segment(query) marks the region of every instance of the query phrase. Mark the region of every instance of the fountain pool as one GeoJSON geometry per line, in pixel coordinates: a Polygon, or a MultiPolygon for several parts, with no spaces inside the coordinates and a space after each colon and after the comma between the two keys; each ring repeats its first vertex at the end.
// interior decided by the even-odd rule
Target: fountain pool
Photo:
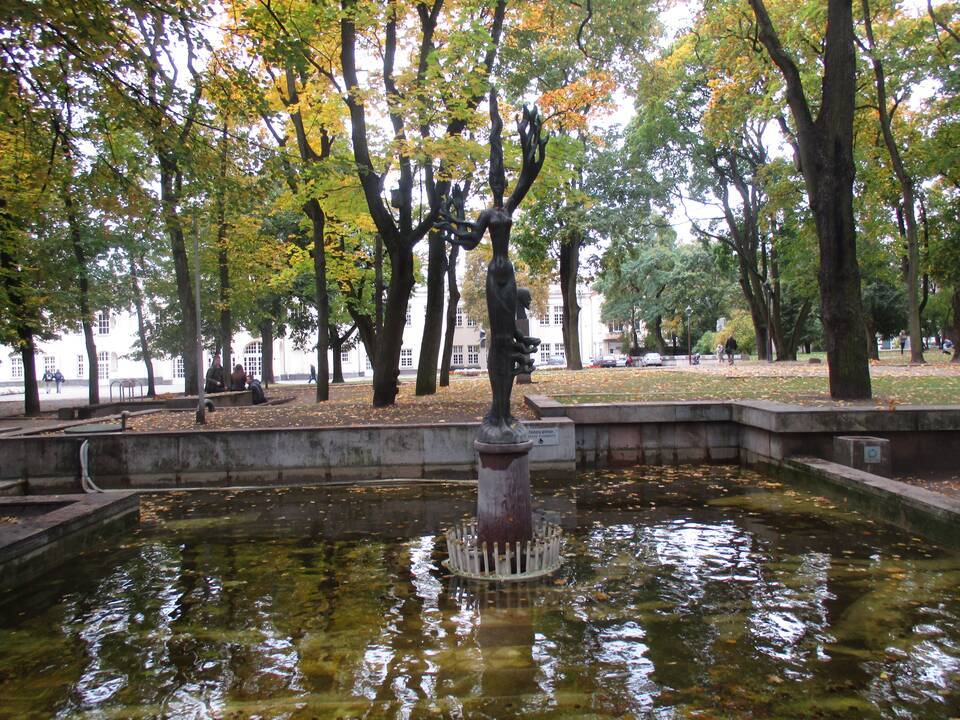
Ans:
{"type": "Polygon", "coordinates": [[[574,483],[533,482],[537,505],[565,528],[564,564],[551,578],[528,584],[481,585],[453,578],[443,570],[444,529],[474,511],[475,487],[458,483],[179,492],[142,497],[140,528],[129,536],[111,538],[16,594],[4,596],[0,608],[0,718],[440,718],[947,718],[960,716],[960,556],[757,474],[734,467],[643,468],[580,474],[574,483]]]}

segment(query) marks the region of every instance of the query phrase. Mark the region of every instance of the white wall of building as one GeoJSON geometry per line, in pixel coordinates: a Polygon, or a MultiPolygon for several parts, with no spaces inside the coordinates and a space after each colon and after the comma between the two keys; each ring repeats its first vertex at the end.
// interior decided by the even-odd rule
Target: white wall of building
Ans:
{"type": "MultiPolygon", "coordinates": [[[[146,377],[144,362],[128,358],[137,345],[137,327],[135,315],[123,312],[96,315],[94,326],[95,338],[99,355],[101,384],[108,386],[111,380],[146,377]]],[[[39,342],[36,364],[38,379],[47,368],[52,372],[59,369],[69,383],[86,383],[87,359],[82,332],[63,333],[58,340],[39,342]]],[[[586,365],[593,358],[612,352],[619,352],[621,335],[600,321],[602,297],[586,287],[579,290],[581,357],[586,365]]],[[[535,314],[530,318],[530,334],[542,340],[536,363],[545,364],[551,359],[564,359],[566,354],[562,334],[562,298],[558,284],[550,287],[548,313],[542,317],[535,314]]],[[[418,364],[426,310],[426,289],[418,287],[411,296],[401,355],[401,373],[414,373],[418,364]]],[[[452,365],[456,367],[486,367],[486,349],[480,347],[480,329],[461,312],[455,332],[452,365]]],[[[278,380],[308,378],[310,366],[316,364],[315,353],[296,349],[289,338],[277,338],[274,342],[274,374],[278,380]]],[[[241,364],[253,375],[261,377],[262,361],[260,339],[239,331],[234,337],[232,348],[232,362],[241,364]]],[[[0,348],[0,384],[15,385],[22,383],[22,367],[18,353],[8,346],[0,348]]],[[[362,344],[343,354],[343,370],[346,377],[372,376],[372,370],[362,344]]],[[[159,383],[183,386],[183,372],[181,359],[154,359],[153,368],[159,383]]],[[[210,364],[212,353],[204,352],[204,368],[210,364]]],[[[332,370],[332,354],[328,359],[332,370]]]]}

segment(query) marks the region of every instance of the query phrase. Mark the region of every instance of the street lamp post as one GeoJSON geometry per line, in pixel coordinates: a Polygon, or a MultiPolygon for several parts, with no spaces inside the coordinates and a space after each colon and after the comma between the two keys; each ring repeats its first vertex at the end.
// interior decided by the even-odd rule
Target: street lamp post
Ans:
{"type": "Polygon", "coordinates": [[[205,424],[206,420],[205,413],[205,381],[203,365],[203,356],[201,322],[200,286],[199,234],[195,212],[193,218],[194,261],[196,321],[195,331],[196,335],[196,353],[198,388],[198,402],[195,420],[195,424],[205,424]]]}
{"type": "Polygon", "coordinates": [[[686,314],[687,334],[687,348],[688,364],[692,364],[691,349],[691,329],[690,324],[691,316],[693,311],[691,306],[688,305],[685,310],[686,314]]]}

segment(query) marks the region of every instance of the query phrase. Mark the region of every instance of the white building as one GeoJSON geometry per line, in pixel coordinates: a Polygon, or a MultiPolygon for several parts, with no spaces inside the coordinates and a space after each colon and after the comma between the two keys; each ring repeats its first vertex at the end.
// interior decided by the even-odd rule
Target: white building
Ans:
{"type": "MultiPolygon", "coordinates": [[[[130,313],[104,312],[96,313],[93,326],[99,359],[98,368],[101,385],[109,388],[110,381],[146,377],[144,362],[130,358],[138,344],[136,316],[130,313]]],[[[603,297],[586,287],[578,291],[580,307],[580,337],[581,357],[585,365],[600,355],[619,352],[623,329],[599,321],[603,297]]],[[[38,380],[44,372],[60,370],[69,384],[85,384],[87,380],[87,358],[82,332],[64,333],[58,340],[39,342],[36,363],[38,380]]],[[[566,354],[562,333],[563,309],[559,285],[551,285],[546,315],[530,317],[530,334],[541,339],[538,364],[564,361],[566,354]]],[[[486,367],[486,350],[481,348],[480,327],[466,316],[462,308],[458,309],[451,362],[453,368],[486,367]]],[[[400,362],[401,373],[410,374],[416,372],[425,320],[426,290],[418,287],[410,298],[400,362]]],[[[278,338],[273,342],[274,373],[277,380],[307,379],[311,364],[316,365],[314,352],[296,349],[289,338],[278,338]]],[[[242,364],[247,372],[257,377],[262,376],[262,350],[260,338],[239,331],[233,338],[232,362],[242,364]]],[[[21,356],[10,347],[0,347],[0,386],[19,386],[24,381],[21,356]]],[[[153,366],[158,386],[173,385],[172,391],[183,387],[183,363],[181,357],[153,360],[153,366]]],[[[372,376],[372,367],[362,345],[358,343],[356,348],[341,353],[345,377],[372,376]]],[[[204,366],[210,365],[212,353],[205,351],[204,366]]],[[[332,355],[329,359],[332,372],[332,355]]]]}

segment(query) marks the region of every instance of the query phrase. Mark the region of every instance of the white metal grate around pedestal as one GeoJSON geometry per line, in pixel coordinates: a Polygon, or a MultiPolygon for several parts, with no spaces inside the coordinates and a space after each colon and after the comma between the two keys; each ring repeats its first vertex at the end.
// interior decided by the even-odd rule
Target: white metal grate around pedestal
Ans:
{"type": "Polygon", "coordinates": [[[541,520],[535,524],[533,540],[524,543],[518,542],[501,547],[495,542],[491,551],[486,542],[480,544],[476,520],[468,520],[446,531],[448,558],[442,563],[456,575],[472,579],[492,581],[521,581],[546,576],[558,569],[562,561],[560,552],[562,533],[560,526],[541,520]]]}

